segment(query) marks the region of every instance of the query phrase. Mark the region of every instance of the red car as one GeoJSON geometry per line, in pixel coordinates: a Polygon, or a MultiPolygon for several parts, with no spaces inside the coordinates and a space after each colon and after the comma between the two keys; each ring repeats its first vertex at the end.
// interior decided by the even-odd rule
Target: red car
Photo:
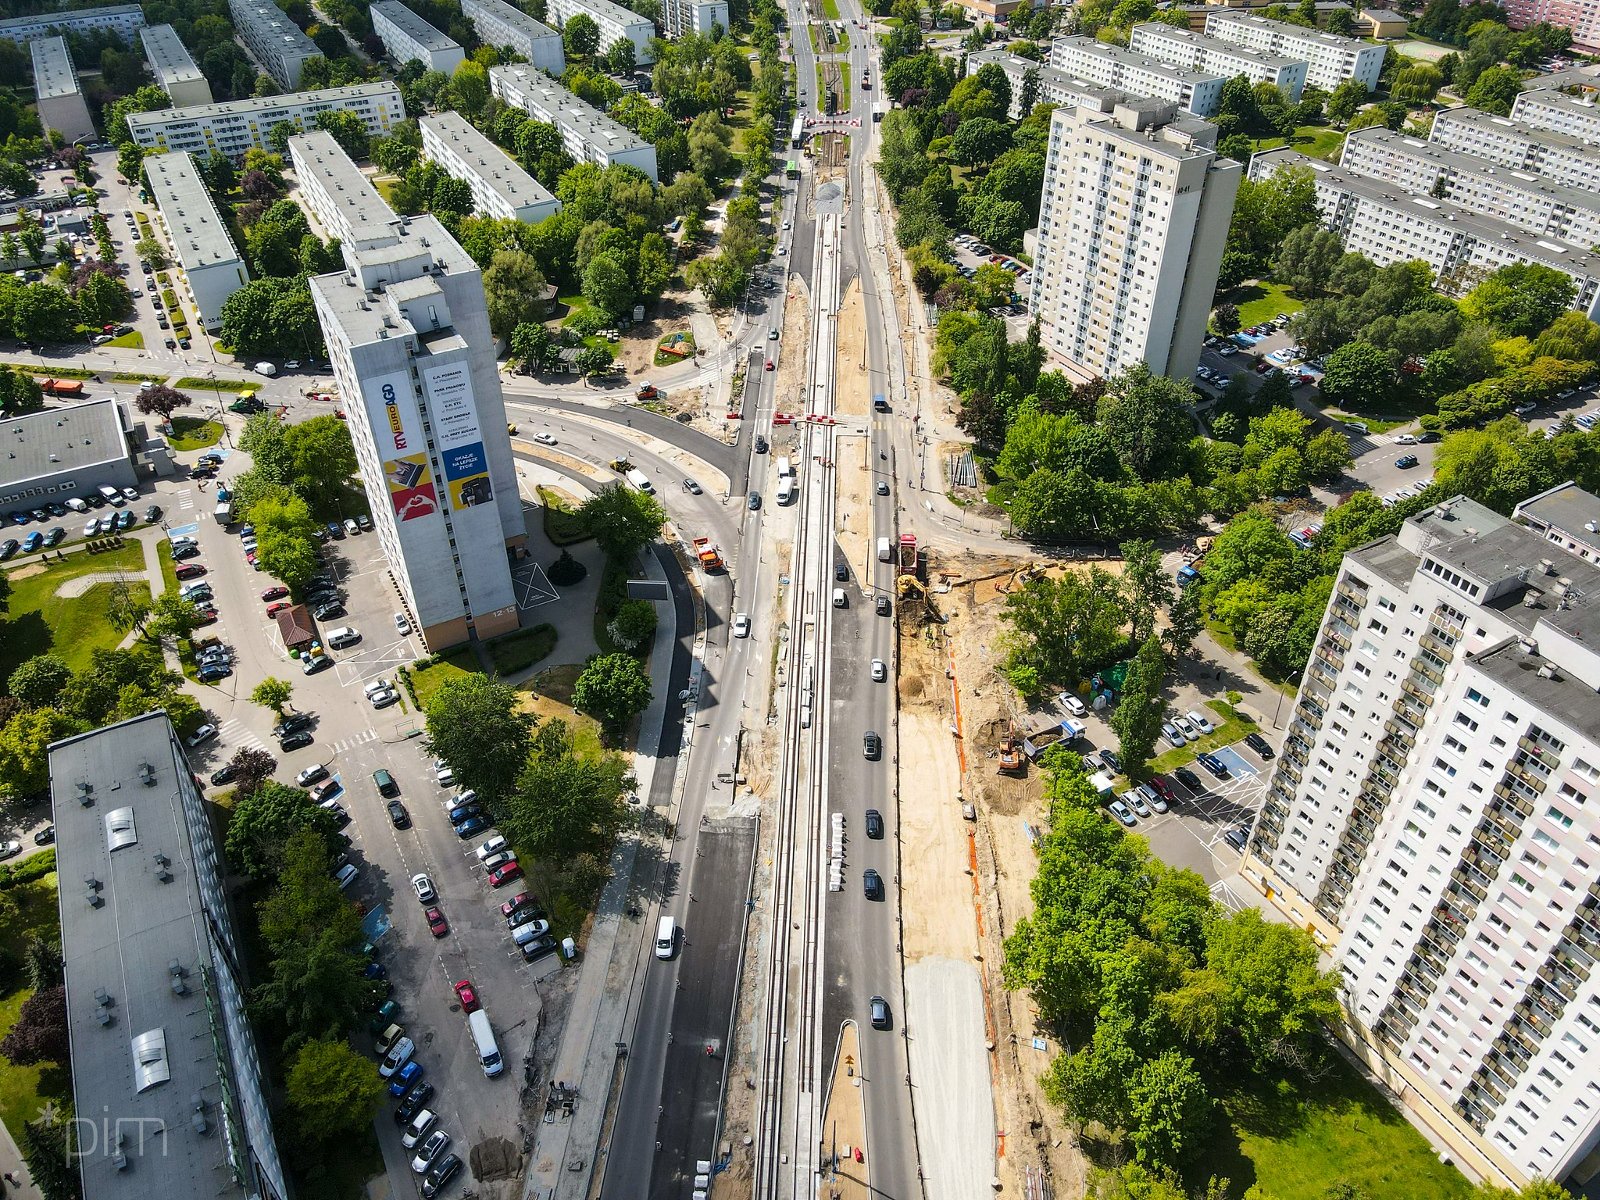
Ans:
{"type": "Polygon", "coordinates": [[[175,569],[175,577],[181,580],[185,580],[202,576],[207,573],[207,568],[203,565],[195,563],[187,563],[175,569]]]}
{"type": "Polygon", "coordinates": [[[474,987],[469,980],[463,980],[453,984],[453,989],[459,1000],[465,1013],[470,1013],[477,1010],[480,1006],[474,987]]]}
{"type": "Polygon", "coordinates": [[[207,608],[200,610],[198,625],[205,626],[216,622],[218,618],[217,610],[213,608],[207,608]]]}
{"type": "Polygon", "coordinates": [[[511,900],[504,903],[499,907],[503,917],[509,917],[516,909],[534,901],[533,893],[521,892],[514,896],[511,900]]]}
{"type": "Polygon", "coordinates": [[[287,601],[278,601],[267,606],[266,611],[266,615],[270,617],[274,616],[278,613],[286,610],[293,606],[287,601]]]}
{"type": "Polygon", "coordinates": [[[770,372],[775,370],[775,362],[771,359],[767,360],[765,370],[770,372]]]}
{"type": "Polygon", "coordinates": [[[1169,782],[1163,776],[1153,774],[1149,781],[1150,786],[1168,803],[1173,803],[1176,799],[1175,794],[1169,782]]]}
{"type": "Polygon", "coordinates": [[[262,592],[260,597],[262,601],[271,601],[281,599],[289,595],[289,588],[280,585],[267,588],[262,592]]]}
{"type": "Polygon", "coordinates": [[[492,888],[498,888],[523,877],[522,872],[519,865],[514,861],[505,864],[491,872],[488,877],[492,888]]]}
{"type": "Polygon", "coordinates": [[[427,908],[425,912],[425,917],[428,922],[430,931],[435,938],[445,937],[449,930],[448,922],[439,908],[427,908]]]}

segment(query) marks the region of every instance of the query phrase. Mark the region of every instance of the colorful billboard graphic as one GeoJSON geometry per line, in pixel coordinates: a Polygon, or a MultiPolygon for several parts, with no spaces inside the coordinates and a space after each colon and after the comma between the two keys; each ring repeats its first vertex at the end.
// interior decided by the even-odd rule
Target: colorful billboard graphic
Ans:
{"type": "Polygon", "coordinates": [[[385,461],[384,469],[392,506],[397,520],[403,522],[435,514],[438,510],[437,496],[425,454],[418,454],[385,461]]]}
{"type": "Polygon", "coordinates": [[[488,504],[494,499],[486,454],[466,363],[455,362],[442,364],[425,370],[423,376],[434,425],[435,439],[442,462],[451,508],[459,509],[488,504]]]}
{"type": "Polygon", "coordinates": [[[368,380],[363,397],[396,519],[403,522],[437,514],[439,506],[434,482],[420,434],[421,425],[408,375],[396,372],[368,380]]]}
{"type": "Polygon", "coordinates": [[[491,503],[493,495],[485,451],[481,441],[468,446],[442,451],[449,495],[452,508],[463,508],[491,503]]]}

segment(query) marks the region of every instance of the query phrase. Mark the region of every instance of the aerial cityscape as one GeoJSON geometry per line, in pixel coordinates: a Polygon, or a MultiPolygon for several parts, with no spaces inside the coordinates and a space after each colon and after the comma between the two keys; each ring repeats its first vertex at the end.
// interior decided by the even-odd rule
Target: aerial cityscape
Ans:
{"type": "Polygon", "coordinates": [[[0,17],[0,1199],[493,1200],[1578,1200],[1600,1191],[1600,0],[1217,3],[850,0],[15,0],[0,17]]]}

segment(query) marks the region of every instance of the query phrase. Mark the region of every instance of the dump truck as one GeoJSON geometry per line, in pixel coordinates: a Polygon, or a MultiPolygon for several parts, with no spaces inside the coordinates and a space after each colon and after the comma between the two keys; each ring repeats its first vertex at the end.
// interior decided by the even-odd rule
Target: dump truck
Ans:
{"type": "Polygon", "coordinates": [[[645,383],[636,391],[636,398],[641,401],[646,401],[656,399],[659,394],[658,390],[653,384],[645,383]]]}
{"type": "Polygon", "coordinates": [[[914,534],[904,533],[899,536],[898,549],[898,572],[902,575],[916,575],[918,570],[918,562],[917,541],[914,534]]]}
{"type": "Polygon", "coordinates": [[[84,385],[82,381],[47,378],[40,383],[41,390],[44,394],[67,397],[81,397],[84,393],[84,385]]]}
{"type": "Polygon", "coordinates": [[[708,538],[702,537],[693,539],[693,547],[702,569],[708,573],[724,570],[725,564],[716,545],[708,538]]]}

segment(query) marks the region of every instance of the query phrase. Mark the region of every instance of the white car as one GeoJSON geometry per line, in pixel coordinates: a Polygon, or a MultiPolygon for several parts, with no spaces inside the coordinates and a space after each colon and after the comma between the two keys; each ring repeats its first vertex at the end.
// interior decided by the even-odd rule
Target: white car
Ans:
{"type": "Polygon", "coordinates": [[[486,872],[491,873],[505,866],[515,864],[517,860],[514,854],[509,851],[503,850],[501,852],[495,853],[483,858],[480,863],[486,872]]]}
{"type": "Polygon", "coordinates": [[[884,682],[887,677],[887,672],[886,665],[882,659],[873,658],[870,666],[871,678],[874,682],[884,682]]]}
{"type": "Polygon", "coordinates": [[[379,677],[367,682],[364,688],[365,694],[369,697],[384,691],[390,690],[390,684],[386,679],[379,677]]]}
{"type": "Polygon", "coordinates": [[[420,902],[426,904],[433,903],[438,898],[436,889],[430,877],[424,873],[419,873],[411,876],[411,884],[420,902]]]}
{"type": "Polygon", "coordinates": [[[1392,440],[1394,444],[1403,445],[1413,445],[1417,444],[1417,438],[1413,435],[1404,433],[1394,436],[1392,440]]]}
{"type": "Polygon", "coordinates": [[[1173,722],[1186,737],[1192,740],[1199,736],[1198,731],[1194,725],[1190,722],[1187,716],[1180,715],[1173,718],[1173,722]]]}
{"type": "Polygon", "coordinates": [[[1163,735],[1170,745],[1176,748],[1184,746],[1188,740],[1171,721],[1162,722],[1161,729],[1163,735]]]}
{"type": "Polygon", "coordinates": [[[403,636],[409,635],[411,631],[411,626],[408,619],[404,613],[395,613],[394,618],[395,626],[398,633],[403,636]]]}
{"type": "Polygon", "coordinates": [[[124,498],[129,501],[135,501],[139,499],[139,493],[137,489],[130,487],[125,487],[120,490],[124,498]]]}
{"type": "Polygon", "coordinates": [[[367,694],[373,709],[381,710],[398,702],[400,695],[392,688],[387,688],[381,691],[367,694]]]}
{"type": "Polygon", "coordinates": [[[732,631],[735,638],[749,638],[751,630],[751,617],[745,613],[737,613],[734,618],[732,631]]]}
{"type": "Polygon", "coordinates": [[[557,439],[552,435],[546,432],[541,432],[534,435],[533,440],[541,444],[549,446],[553,446],[557,444],[557,439]]]}
{"type": "Polygon", "coordinates": [[[434,765],[436,772],[436,779],[440,786],[445,787],[454,786],[455,776],[452,768],[441,760],[435,760],[434,765]]]}
{"type": "Polygon", "coordinates": [[[487,840],[476,848],[475,852],[479,861],[483,862],[493,855],[503,852],[508,849],[508,844],[505,838],[498,835],[487,840]]]}
{"type": "Polygon", "coordinates": [[[1068,711],[1070,715],[1081,718],[1087,715],[1087,710],[1085,706],[1076,696],[1069,692],[1058,693],[1057,699],[1059,704],[1068,711]]]}
{"type": "Polygon", "coordinates": [[[1214,731],[1214,725],[1200,713],[1191,709],[1186,715],[1187,719],[1202,734],[1208,734],[1214,731]]]}
{"type": "Polygon", "coordinates": [[[427,1136],[437,1122],[438,1116],[432,1109],[424,1109],[417,1114],[406,1128],[402,1137],[402,1144],[407,1149],[413,1149],[427,1136]]]}
{"type": "Polygon", "coordinates": [[[439,1159],[450,1144],[451,1136],[443,1130],[436,1130],[417,1148],[417,1152],[411,1161],[411,1166],[415,1174],[425,1174],[435,1161],[439,1159]]]}
{"type": "Polygon", "coordinates": [[[185,740],[185,745],[190,749],[195,749],[218,736],[217,726],[213,724],[204,724],[185,740]]]}
{"type": "Polygon", "coordinates": [[[414,1053],[415,1043],[408,1037],[399,1040],[385,1056],[379,1067],[380,1077],[388,1078],[410,1061],[414,1053]]]}

